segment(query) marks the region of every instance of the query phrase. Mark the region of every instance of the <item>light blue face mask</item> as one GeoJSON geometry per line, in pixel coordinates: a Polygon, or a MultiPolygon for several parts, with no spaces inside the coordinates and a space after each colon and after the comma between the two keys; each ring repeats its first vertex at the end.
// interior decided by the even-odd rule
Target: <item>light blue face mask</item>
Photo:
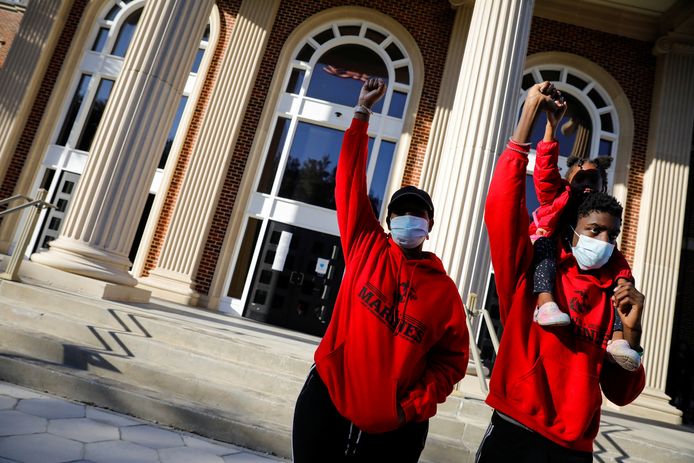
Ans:
{"type": "Polygon", "coordinates": [[[599,269],[606,264],[610,258],[615,246],[612,244],[601,240],[577,233],[572,227],[573,232],[579,237],[577,245],[571,249],[574,257],[575,257],[580,269],[585,270],[599,269]]]}
{"type": "Polygon", "coordinates": [[[429,224],[428,220],[420,217],[407,215],[391,218],[390,225],[391,235],[396,244],[405,249],[412,249],[421,245],[428,236],[429,224]]]}

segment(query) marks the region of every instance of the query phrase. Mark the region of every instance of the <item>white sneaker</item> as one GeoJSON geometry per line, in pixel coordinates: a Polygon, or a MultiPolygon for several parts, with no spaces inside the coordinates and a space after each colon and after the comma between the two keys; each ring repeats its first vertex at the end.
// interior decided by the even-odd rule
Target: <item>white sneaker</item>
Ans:
{"type": "Polygon", "coordinates": [[[541,326],[564,326],[570,324],[570,319],[569,315],[561,311],[556,303],[552,301],[543,304],[535,309],[533,320],[541,326]]]}
{"type": "Polygon", "coordinates": [[[628,341],[621,339],[619,340],[609,341],[606,350],[608,359],[619,365],[623,368],[629,371],[634,371],[641,365],[641,356],[633,349],[629,345],[628,341]]]}

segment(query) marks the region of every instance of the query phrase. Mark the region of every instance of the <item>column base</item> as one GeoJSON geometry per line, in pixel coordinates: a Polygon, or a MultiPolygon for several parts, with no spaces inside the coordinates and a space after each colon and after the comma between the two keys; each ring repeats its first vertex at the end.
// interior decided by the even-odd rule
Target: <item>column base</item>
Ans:
{"type": "Polygon", "coordinates": [[[0,239],[0,254],[9,255],[11,255],[12,251],[11,247],[12,243],[8,240],[4,240],[0,239]]]}
{"type": "Polygon", "coordinates": [[[169,301],[192,306],[197,306],[200,302],[201,298],[201,294],[194,290],[194,283],[188,275],[160,268],[156,268],[151,271],[149,276],[139,280],[139,287],[149,290],[153,296],[169,301]]]}
{"type": "MultiPolygon", "coordinates": [[[[67,272],[30,261],[24,260],[21,264],[19,274],[20,280],[24,283],[32,285],[48,287],[69,293],[113,301],[124,302],[149,303],[151,293],[143,289],[106,282],[67,272]]],[[[5,266],[3,261],[0,267],[5,266]]]]}
{"type": "Polygon", "coordinates": [[[618,406],[606,400],[604,401],[603,408],[606,410],[616,411],[631,416],[649,419],[666,423],[678,425],[682,425],[682,411],[669,404],[671,398],[662,392],[652,388],[645,388],[641,395],[633,402],[626,406],[618,406]]]}
{"type": "Polygon", "coordinates": [[[63,237],[51,242],[49,251],[33,253],[31,260],[40,264],[70,273],[120,285],[134,287],[138,282],[128,271],[131,264],[127,258],[104,250],[93,247],[83,242],[63,237]]]}

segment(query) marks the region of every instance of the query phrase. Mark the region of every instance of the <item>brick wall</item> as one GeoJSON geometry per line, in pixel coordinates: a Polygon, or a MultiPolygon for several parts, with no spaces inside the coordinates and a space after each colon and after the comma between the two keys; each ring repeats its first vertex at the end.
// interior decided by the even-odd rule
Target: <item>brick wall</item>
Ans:
{"type": "Polygon", "coordinates": [[[528,55],[540,52],[554,51],[571,53],[588,59],[601,66],[615,78],[625,93],[632,108],[634,121],[634,134],[628,181],[628,194],[625,209],[622,233],[621,249],[629,261],[633,262],[645,163],[651,105],[655,75],[655,58],[651,52],[653,44],[541,18],[534,17],[528,47],[528,55]]]}
{"type": "Polygon", "coordinates": [[[226,233],[242,177],[263,107],[281,50],[291,32],[310,16],[328,8],[346,5],[362,6],[378,10],[394,18],[410,32],[419,46],[424,59],[425,82],[414,126],[412,139],[405,168],[403,183],[417,183],[420,176],[430,128],[433,117],[454,16],[454,12],[447,0],[430,1],[404,0],[397,2],[386,0],[320,0],[305,2],[291,0],[281,3],[252,92],[251,101],[244,118],[236,147],[225,179],[196,278],[197,290],[204,294],[208,292],[226,233]]]}
{"type": "Polygon", "coordinates": [[[90,0],[75,0],[54,50],[29,114],[28,118],[17,145],[0,190],[0,198],[12,196],[39,127],[41,120],[63,64],[66,55],[70,47],[85,8],[90,0]]]}
{"type": "Polygon", "coordinates": [[[241,0],[217,0],[220,17],[220,27],[218,41],[206,75],[204,85],[198,98],[184,142],[178,159],[169,189],[166,194],[166,199],[155,230],[146,261],[143,276],[148,276],[151,270],[156,267],[163,243],[170,224],[186,171],[188,167],[191,154],[200,131],[200,127],[205,115],[211,94],[218,79],[220,62],[226,54],[230,38],[230,34],[235,22],[241,2],[241,0]]]}
{"type": "Polygon", "coordinates": [[[10,47],[19,28],[20,23],[23,16],[23,12],[19,10],[0,7],[0,67],[1,69],[10,47]]]}

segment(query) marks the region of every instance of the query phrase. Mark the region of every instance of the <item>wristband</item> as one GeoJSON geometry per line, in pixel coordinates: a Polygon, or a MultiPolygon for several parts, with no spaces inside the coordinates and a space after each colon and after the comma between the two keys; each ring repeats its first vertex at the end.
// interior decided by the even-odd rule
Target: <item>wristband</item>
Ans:
{"type": "Polygon", "coordinates": [[[369,115],[373,114],[372,113],[371,109],[370,109],[364,105],[356,105],[354,109],[354,112],[357,113],[361,113],[369,115]]]}

